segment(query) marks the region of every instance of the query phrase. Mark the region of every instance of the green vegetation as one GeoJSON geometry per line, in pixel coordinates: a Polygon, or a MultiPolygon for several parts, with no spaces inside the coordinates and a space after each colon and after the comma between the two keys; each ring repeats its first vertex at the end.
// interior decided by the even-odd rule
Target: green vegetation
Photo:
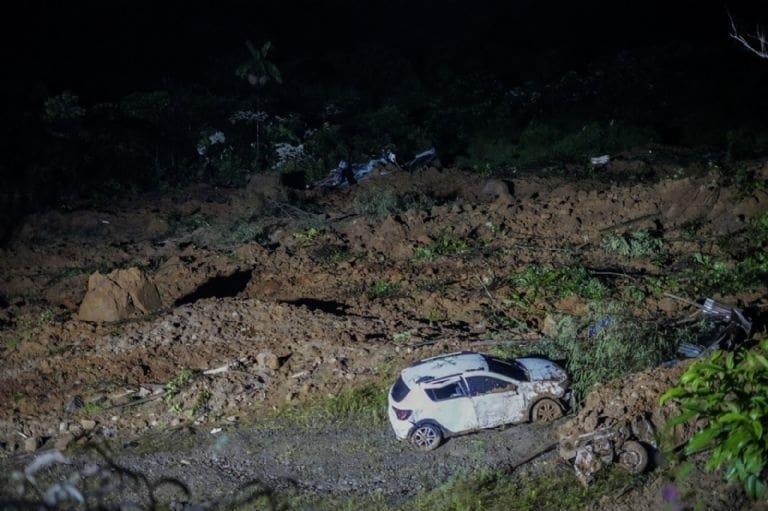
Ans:
{"type": "Polygon", "coordinates": [[[655,258],[662,254],[664,247],[663,239],[648,231],[632,231],[623,234],[609,233],[603,236],[601,241],[601,245],[604,250],[609,253],[613,253],[624,257],[637,258],[644,257],[655,258]]]}
{"type": "Polygon", "coordinates": [[[211,392],[206,389],[202,389],[198,394],[195,400],[195,402],[192,408],[189,412],[190,417],[194,418],[200,415],[205,411],[206,407],[212,396],[211,392]]]}
{"type": "Polygon", "coordinates": [[[200,212],[196,212],[189,215],[182,215],[178,213],[171,214],[168,219],[169,232],[174,233],[182,233],[191,232],[204,227],[210,227],[210,219],[204,214],[200,212]]]}
{"type": "Polygon", "coordinates": [[[509,299],[510,303],[529,308],[538,298],[578,296],[590,300],[602,300],[607,296],[608,292],[605,286],[596,278],[592,276],[586,268],[580,267],[555,267],[532,264],[526,267],[524,271],[511,274],[508,279],[512,289],[509,299]]]}
{"type": "Polygon", "coordinates": [[[655,366],[673,357],[680,339],[687,332],[662,330],[654,323],[639,320],[630,315],[625,305],[618,302],[593,302],[588,304],[587,313],[580,317],[565,315],[556,316],[551,338],[529,345],[495,348],[494,353],[500,356],[512,358],[532,354],[543,354],[555,360],[564,360],[565,366],[572,379],[572,385],[579,403],[595,385],[655,366]]]}
{"type": "Polygon", "coordinates": [[[182,368],[177,375],[165,384],[165,394],[163,398],[167,403],[171,403],[174,399],[181,391],[184,388],[192,382],[196,374],[194,371],[186,368],[182,368]]]}
{"type": "Polygon", "coordinates": [[[349,421],[360,421],[377,424],[383,423],[386,418],[387,396],[388,388],[391,383],[387,378],[387,381],[369,381],[354,387],[346,389],[337,394],[320,400],[300,401],[279,408],[272,418],[280,420],[286,420],[296,424],[314,425],[320,421],[324,422],[349,421]]]}
{"type": "Polygon", "coordinates": [[[578,483],[572,473],[562,471],[554,467],[546,469],[537,475],[509,475],[499,472],[489,472],[459,477],[434,490],[418,496],[411,502],[402,507],[406,510],[423,511],[435,509],[459,511],[476,510],[504,510],[525,511],[556,510],[560,511],[584,509],[597,502],[601,497],[616,494],[630,486],[641,484],[642,478],[633,478],[619,469],[602,471],[595,482],[585,489],[578,483]]]}
{"type": "Polygon", "coordinates": [[[303,244],[308,244],[312,242],[316,239],[322,234],[322,230],[318,228],[314,227],[310,227],[304,230],[294,233],[293,236],[296,240],[303,244]]]}
{"type": "Polygon", "coordinates": [[[641,321],[629,315],[624,305],[614,302],[590,304],[587,314],[582,317],[562,316],[556,324],[555,333],[548,351],[552,358],[565,358],[566,368],[573,381],[573,387],[580,401],[594,386],[623,376],[655,366],[673,357],[678,343],[676,336],[660,330],[656,324],[641,321]]]}
{"type": "Polygon", "coordinates": [[[691,365],[681,377],[679,384],[668,391],[661,397],[661,404],[672,399],[679,404],[682,413],[667,424],[671,427],[685,423],[697,424],[702,422],[706,425],[688,441],[683,456],[688,457],[700,452],[706,452],[707,461],[706,468],[712,470],[723,468],[726,479],[739,481],[752,498],[761,498],[766,495],[765,466],[768,459],[768,361],[768,339],[764,339],[757,347],[750,350],[743,348],[733,352],[716,351],[709,358],[698,361],[691,365]]]}
{"type": "Polygon", "coordinates": [[[375,218],[381,218],[389,215],[393,215],[410,210],[428,210],[433,207],[436,203],[434,199],[422,193],[410,191],[399,193],[395,190],[387,187],[372,187],[357,195],[352,204],[352,208],[355,213],[375,218]]]}
{"type": "Polygon", "coordinates": [[[228,238],[230,243],[238,245],[255,241],[259,243],[263,243],[267,241],[266,232],[262,226],[254,222],[242,219],[237,221],[233,224],[228,232],[228,238]]]}
{"type": "Polygon", "coordinates": [[[104,409],[103,405],[98,403],[92,402],[86,402],[80,410],[80,413],[87,415],[94,415],[100,412],[104,409]]]}
{"type": "Polygon", "coordinates": [[[618,123],[607,124],[594,122],[572,129],[561,129],[552,124],[532,122],[517,137],[501,136],[497,133],[489,134],[482,132],[476,134],[470,142],[467,150],[468,156],[462,163],[481,171],[489,171],[494,168],[507,167],[528,168],[533,166],[564,162],[578,162],[586,164],[589,157],[607,153],[613,153],[652,142],[657,136],[650,130],[618,123]]]}
{"type": "Polygon", "coordinates": [[[383,280],[374,282],[369,288],[367,292],[368,299],[379,299],[395,297],[401,294],[402,290],[401,284],[383,280]]]}
{"type": "MultiPolygon", "coordinates": [[[[429,510],[456,511],[504,510],[515,511],[573,511],[591,508],[602,498],[622,494],[634,487],[642,486],[646,479],[642,476],[632,476],[617,468],[601,471],[594,482],[586,488],[579,484],[572,472],[550,465],[535,474],[505,473],[501,471],[483,471],[475,473],[458,475],[439,487],[428,490],[401,504],[395,506],[378,496],[347,501],[331,499],[318,502],[314,496],[311,507],[319,509],[348,510],[368,509],[384,511],[425,511],[429,510]]],[[[294,501],[301,509],[302,497],[294,501]]]]}
{"type": "Polygon", "coordinates": [[[466,252],[470,249],[470,244],[465,240],[457,237],[448,233],[443,233],[437,239],[427,246],[420,246],[415,248],[413,258],[417,261],[430,261],[440,256],[451,256],[460,254],[466,252]]]}
{"type": "Polygon", "coordinates": [[[402,332],[397,332],[392,335],[392,340],[397,344],[405,344],[409,343],[412,337],[411,331],[407,330],[402,332]]]}
{"type": "Polygon", "coordinates": [[[695,265],[684,272],[683,277],[689,282],[689,286],[695,291],[702,292],[717,292],[721,293],[736,292],[751,289],[761,284],[768,276],[768,255],[764,252],[759,252],[748,255],[734,264],[699,253],[693,254],[693,261],[695,265]]]}

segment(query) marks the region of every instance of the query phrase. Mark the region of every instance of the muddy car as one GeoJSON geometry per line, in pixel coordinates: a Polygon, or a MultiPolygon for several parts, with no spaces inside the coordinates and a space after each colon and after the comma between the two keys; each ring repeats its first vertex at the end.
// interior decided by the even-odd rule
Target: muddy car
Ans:
{"type": "Polygon", "coordinates": [[[428,451],[437,448],[445,438],[477,430],[530,421],[552,421],[562,416],[572,396],[568,377],[564,369],[548,359],[533,357],[506,360],[474,352],[460,352],[422,360],[403,370],[390,390],[388,413],[396,437],[400,440],[408,440],[419,450],[428,451]]]}

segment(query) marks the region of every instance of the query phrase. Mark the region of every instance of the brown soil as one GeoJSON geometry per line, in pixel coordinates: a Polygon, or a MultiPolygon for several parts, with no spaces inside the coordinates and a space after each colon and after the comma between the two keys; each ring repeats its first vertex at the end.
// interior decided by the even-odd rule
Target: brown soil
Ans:
{"type": "MultiPolygon", "coordinates": [[[[236,191],[197,187],[162,197],[144,197],[96,209],[44,213],[28,217],[0,257],[0,444],[8,454],[22,448],[25,437],[55,438],[65,431],[83,434],[82,418],[91,418],[108,431],[137,432],[185,422],[210,423],[251,414],[291,401],[320,398],[367,380],[387,378],[404,363],[436,353],[472,347],[474,341],[506,335],[488,316],[509,292],[502,277],[531,263],[578,264],[592,268],[654,274],[664,271],[645,259],[622,259],[599,248],[602,235],[609,230],[662,229],[667,247],[677,255],[716,249],[711,240],[744,229],[755,216],[768,210],[768,193],[743,196],[738,190],[719,186],[715,171],[651,183],[612,184],[602,180],[573,182],[563,179],[526,178],[492,182],[457,170],[428,169],[414,174],[394,173],[333,193],[281,189],[275,176],[259,176],[246,189],[236,191]],[[164,309],[142,318],[102,324],[79,321],[75,316],[93,272],[140,267],[158,288],[164,309]],[[435,205],[376,218],[360,214],[356,205],[376,195],[409,192],[427,194],[435,205]],[[177,397],[174,411],[159,391],[184,368],[203,371],[225,365],[229,369],[212,375],[199,374],[177,397]],[[414,251],[445,235],[466,241],[468,248],[455,255],[415,260],[414,251]],[[193,417],[188,412],[205,389],[211,396],[193,417]],[[681,236],[683,227],[699,225],[695,238],[681,236]],[[377,283],[387,283],[385,293],[372,292],[377,283]],[[67,406],[79,395],[86,407],[67,406]],[[278,364],[263,362],[270,355],[277,356],[278,364]]],[[[582,304],[558,300],[539,304],[523,317],[530,337],[539,336],[547,311],[577,311],[582,304]]],[[[650,296],[636,312],[653,317],[678,315],[686,306],[650,296]]],[[[765,302],[765,289],[728,298],[733,302],[765,302]]]]}

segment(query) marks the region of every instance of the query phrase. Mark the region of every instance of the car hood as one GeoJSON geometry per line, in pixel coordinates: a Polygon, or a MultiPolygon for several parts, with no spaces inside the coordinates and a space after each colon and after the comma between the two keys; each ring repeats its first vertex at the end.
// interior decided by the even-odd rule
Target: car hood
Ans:
{"type": "Polygon", "coordinates": [[[517,362],[525,368],[529,376],[532,381],[564,381],[569,378],[565,370],[549,359],[533,357],[517,358],[517,362]]]}

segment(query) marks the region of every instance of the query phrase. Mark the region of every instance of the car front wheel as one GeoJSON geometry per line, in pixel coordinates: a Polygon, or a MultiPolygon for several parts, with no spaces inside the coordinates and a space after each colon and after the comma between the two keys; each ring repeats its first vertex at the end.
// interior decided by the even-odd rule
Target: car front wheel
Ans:
{"type": "Polygon", "coordinates": [[[410,436],[410,440],[414,447],[422,451],[430,451],[435,449],[442,443],[442,433],[439,427],[432,424],[427,423],[417,426],[410,436]]]}
{"type": "Polygon", "coordinates": [[[562,407],[552,399],[544,398],[535,403],[531,410],[531,420],[534,422],[550,422],[559,418],[562,417],[563,413],[562,407]]]}

